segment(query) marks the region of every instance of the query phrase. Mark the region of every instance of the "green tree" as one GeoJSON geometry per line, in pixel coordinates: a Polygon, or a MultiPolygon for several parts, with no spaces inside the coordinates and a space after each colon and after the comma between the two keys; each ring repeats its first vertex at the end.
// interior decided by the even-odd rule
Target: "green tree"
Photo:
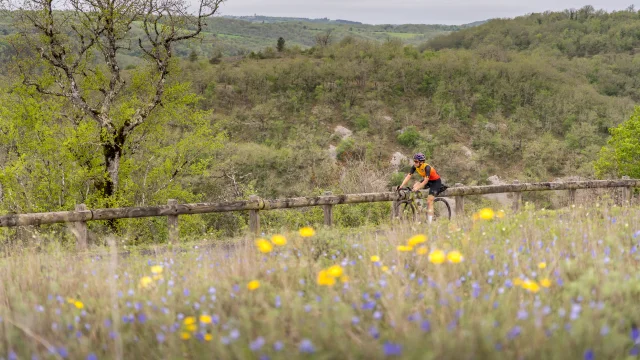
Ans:
{"type": "Polygon", "coordinates": [[[24,85],[31,87],[44,96],[59,97],[74,109],[75,120],[85,126],[85,121],[92,121],[97,128],[93,142],[99,145],[103,160],[104,175],[93,184],[107,198],[115,198],[119,189],[122,165],[128,163],[127,156],[131,155],[145,136],[140,129],[163,116],[154,116],[159,106],[171,101],[167,86],[168,76],[175,68],[174,45],[196,37],[201,33],[205,20],[216,13],[223,0],[200,0],[193,16],[172,16],[178,14],[187,14],[188,3],[181,0],[170,2],[158,0],[108,0],[96,2],[89,0],[70,0],[69,11],[61,13],[54,9],[55,0],[8,0],[9,6],[16,9],[14,13],[20,32],[13,45],[18,52],[16,65],[22,76],[24,85]],[[132,75],[123,73],[124,69],[120,55],[130,44],[130,30],[136,22],[143,30],[134,42],[145,57],[147,66],[136,69],[132,75]]]}
{"type": "Polygon", "coordinates": [[[631,118],[615,128],[610,129],[611,137],[606,146],[601,149],[599,159],[595,165],[596,174],[601,178],[608,175],[618,177],[625,176],[629,176],[633,178],[640,178],[640,106],[637,106],[631,118]]]}
{"type": "Polygon", "coordinates": [[[277,51],[279,52],[283,52],[285,48],[285,39],[283,37],[279,37],[277,41],[277,51]]]}
{"type": "Polygon", "coordinates": [[[198,60],[198,55],[194,48],[192,50],[189,55],[189,61],[194,62],[198,60]]]}

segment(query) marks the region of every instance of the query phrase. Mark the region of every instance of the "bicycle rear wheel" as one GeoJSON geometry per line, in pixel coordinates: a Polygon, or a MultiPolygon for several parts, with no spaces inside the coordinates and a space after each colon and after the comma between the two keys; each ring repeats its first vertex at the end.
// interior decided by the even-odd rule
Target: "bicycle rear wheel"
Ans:
{"type": "Polygon", "coordinates": [[[449,203],[443,198],[435,198],[434,201],[433,205],[434,209],[434,218],[433,220],[435,221],[439,219],[445,219],[450,220],[451,218],[451,209],[449,203]]]}
{"type": "Polygon", "coordinates": [[[406,201],[402,201],[397,203],[396,208],[396,214],[399,219],[403,222],[415,222],[417,219],[416,208],[413,202],[406,201]]]}

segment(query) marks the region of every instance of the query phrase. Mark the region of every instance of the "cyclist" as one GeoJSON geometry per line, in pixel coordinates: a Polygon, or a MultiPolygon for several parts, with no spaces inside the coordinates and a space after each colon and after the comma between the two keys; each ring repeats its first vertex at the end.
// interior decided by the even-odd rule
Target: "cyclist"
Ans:
{"type": "Polygon", "coordinates": [[[427,198],[428,208],[427,214],[429,223],[432,222],[434,211],[433,204],[435,196],[439,193],[442,186],[442,182],[440,177],[436,170],[433,167],[426,163],[426,156],[422,153],[418,153],[413,156],[414,164],[402,183],[397,189],[403,188],[409,181],[412,175],[417,171],[419,175],[423,178],[423,182],[416,182],[413,187],[413,191],[417,191],[426,187],[429,187],[429,193],[427,198]]]}

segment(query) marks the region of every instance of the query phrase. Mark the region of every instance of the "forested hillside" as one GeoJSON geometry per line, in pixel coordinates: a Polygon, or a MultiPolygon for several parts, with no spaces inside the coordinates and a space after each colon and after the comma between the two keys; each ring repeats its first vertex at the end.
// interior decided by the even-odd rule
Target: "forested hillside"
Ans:
{"type": "MultiPolygon", "coordinates": [[[[284,47],[264,49],[262,40],[255,42],[256,53],[232,57],[188,56],[189,52],[207,42],[199,40],[180,45],[177,52],[188,57],[173,62],[167,95],[158,113],[126,145],[118,205],[165,203],[167,198],[191,201],[245,198],[254,193],[264,197],[306,195],[331,190],[337,193],[385,190],[399,182],[407,165],[392,166],[393,153],[425,152],[447,183],[484,184],[492,174],[508,180],[548,180],[568,176],[596,177],[594,164],[610,136],[609,129],[629,119],[639,98],[640,64],[635,50],[640,42],[640,15],[633,9],[610,13],[588,9],[531,15],[511,20],[494,20],[413,46],[398,39],[374,40],[357,26],[323,42],[311,42],[309,33],[325,33],[327,24],[266,23],[258,24],[232,19],[215,19],[206,30],[217,35],[212,47],[224,47],[229,37],[285,37],[284,47]]],[[[81,201],[93,206],[104,204],[94,186],[100,180],[103,165],[96,141],[99,128],[79,121],[80,115],[61,98],[38,94],[32,86],[22,86],[16,62],[8,62],[0,103],[0,139],[4,208],[19,212],[68,208],[81,201]]],[[[126,52],[126,80],[134,85],[128,99],[117,106],[115,117],[125,119],[139,95],[150,92],[147,69],[140,50],[133,45],[126,52]]],[[[222,214],[192,226],[222,230],[235,228],[242,219],[222,214]]],[[[356,224],[380,209],[351,206],[345,222],[356,224]]],[[[2,26],[10,37],[14,30],[5,22],[2,26]]],[[[133,29],[130,37],[135,38],[140,29],[133,29]]],[[[284,220],[273,215],[272,224],[284,220]]],[[[105,65],[94,59],[97,70],[105,65]]]]}

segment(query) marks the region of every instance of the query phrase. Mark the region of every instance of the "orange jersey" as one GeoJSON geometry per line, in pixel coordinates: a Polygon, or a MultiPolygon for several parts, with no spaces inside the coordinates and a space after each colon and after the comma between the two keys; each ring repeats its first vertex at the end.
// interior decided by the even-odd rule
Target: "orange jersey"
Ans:
{"type": "Polygon", "coordinates": [[[423,165],[417,167],[414,165],[411,169],[410,175],[412,175],[417,171],[419,175],[423,177],[424,178],[428,178],[429,181],[434,181],[440,179],[440,177],[434,168],[430,166],[426,163],[421,164],[423,165]],[[429,172],[429,174],[426,173],[429,172]]]}

